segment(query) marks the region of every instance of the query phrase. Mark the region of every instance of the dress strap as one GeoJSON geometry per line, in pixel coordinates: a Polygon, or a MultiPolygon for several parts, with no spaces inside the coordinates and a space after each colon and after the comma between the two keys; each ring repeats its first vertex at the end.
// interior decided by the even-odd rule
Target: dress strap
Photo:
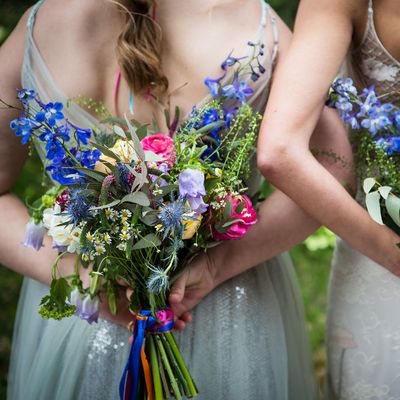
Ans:
{"type": "Polygon", "coordinates": [[[279,31],[276,19],[274,15],[270,12],[269,13],[272,31],[273,33],[273,40],[274,40],[271,59],[272,64],[274,64],[275,63],[278,52],[279,44],[279,31]]]}
{"type": "Polygon", "coordinates": [[[28,35],[32,36],[33,34],[33,29],[36,17],[36,15],[40,7],[44,2],[46,0],[40,0],[34,5],[28,18],[27,23],[27,31],[28,35]]]}

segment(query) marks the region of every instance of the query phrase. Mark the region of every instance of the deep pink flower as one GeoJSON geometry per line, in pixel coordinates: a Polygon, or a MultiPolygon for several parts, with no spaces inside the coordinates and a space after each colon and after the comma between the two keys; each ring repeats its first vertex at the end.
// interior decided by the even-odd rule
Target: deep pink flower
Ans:
{"type": "Polygon", "coordinates": [[[224,232],[220,232],[213,226],[212,233],[214,240],[228,240],[239,239],[246,235],[246,234],[253,224],[254,225],[257,221],[257,216],[256,212],[253,207],[250,199],[245,195],[241,195],[233,198],[229,196],[224,200],[232,202],[232,210],[231,218],[237,218],[241,220],[229,226],[230,227],[224,232]],[[244,204],[243,208],[240,213],[237,212],[237,208],[240,204],[244,204]]]}
{"type": "Polygon", "coordinates": [[[160,156],[164,158],[165,162],[167,162],[168,166],[171,167],[174,165],[176,156],[174,143],[171,138],[161,133],[148,136],[141,140],[141,143],[144,151],[151,151],[160,156]]]}

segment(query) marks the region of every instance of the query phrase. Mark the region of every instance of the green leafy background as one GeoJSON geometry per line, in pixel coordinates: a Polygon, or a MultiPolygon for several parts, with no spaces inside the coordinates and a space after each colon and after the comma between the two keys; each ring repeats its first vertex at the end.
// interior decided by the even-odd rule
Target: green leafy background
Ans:
{"type": "MultiPolygon", "coordinates": [[[[324,229],[319,231],[302,244],[295,247],[290,253],[295,263],[301,286],[306,309],[306,317],[311,339],[315,364],[315,370],[320,382],[322,381],[325,361],[324,336],[326,293],[330,262],[335,239],[331,233],[324,229]]],[[[22,280],[20,276],[0,266],[0,305],[2,310],[0,317],[0,398],[5,398],[7,379],[7,373],[13,325],[19,291],[22,280]]],[[[22,13],[34,2],[26,0],[21,1],[13,0],[2,0],[0,6],[0,43],[4,41],[18,21],[22,13]]],[[[38,173],[38,161],[30,158],[14,189],[15,193],[23,199],[27,198],[34,198],[40,190],[40,173],[38,173]]],[[[297,9],[298,0],[271,0],[270,3],[284,20],[291,26],[297,9]]]]}

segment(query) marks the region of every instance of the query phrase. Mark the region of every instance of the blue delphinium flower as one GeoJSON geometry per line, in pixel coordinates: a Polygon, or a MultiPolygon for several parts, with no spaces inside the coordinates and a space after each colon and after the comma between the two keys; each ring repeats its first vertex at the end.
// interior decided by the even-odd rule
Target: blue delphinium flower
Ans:
{"type": "Polygon", "coordinates": [[[357,113],[357,117],[363,117],[369,113],[373,107],[375,107],[379,105],[380,104],[378,98],[375,93],[374,86],[369,87],[371,88],[366,89],[365,88],[363,92],[360,96],[360,99],[366,98],[365,99],[360,105],[359,103],[359,112],[357,113]]]}
{"type": "Polygon", "coordinates": [[[17,97],[21,102],[21,103],[25,105],[29,103],[31,101],[36,99],[37,95],[37,94],[34,90],[30,89],[22,89],[17,91],[17,97]]]}
{"type": "Polygon", "coordinates": [[[353,113],[354,107],[354,101],[358,102],[358,94],[357,90],[354,85],[353,80],[349,78],[345,80],[340,79],[336,79],[332,86],[332,93],[328,102],[328,106],[335,108],[339,111],[341,118],[346,121],[354,117],[353,113]]]}
{"type": "Polygon", "coordinates": [[[399,127],[400,129],[400,110],[398,111],[396,111],[393,115],[393,119],[398,129],[399,127]]]}
{"type": "Polygon", "coordinates": [[[39,250],[40,250],[43,245],[43,241],[46,230],[42,223],[37,223],[33,220],[30,220],[26,227],[26,230],[23,244],[25,247],[29,247],[33,248],[38,251],[39,250]]]}
{"type": "Polygon", "coordinates": [[[183,217],[186,212],[185,203],[185,199],[179,199],[168,204],[161,208],[161,210],[158,216],[162,226],[164,233],[163,238],[165,239],[171,232],[175,237],[181,238],[183,234],[183,217]]]}
{"type": "Polygon", "coordinates": [[[372,135],[376,135],[378,131],[386,128],[391,122],[389,114],[391,110],[395,107],[391,104],[382,104],[384,105],[375,106],[370,109],[368,113],[361,122],[361,126],[369,131],[372,135]]]}
{"type": "Polygon", "coordinates": [[[203,121],[203,125],[205,126],[218,121],[220,120],[220,116],[218,110],[214,109],[208,109],[204,114],[203,121]]]}
{"type": "Polygon", "coordinates": [[[221,77],[217,79],[206,78],[204,81],[204,84],[208,87],[210,94],[215,98],[219,96],[220,90],[220,81],[221,81],[223,77],[221,77]]]}
{"type": "Polygon", "coordinates": [[[42,126],[40,124],[28,118],[24,117],[18,117],[18,118],[11,121],[10,124],[10,128],[15,131],[16,136],[18,136],[22,137],[22,144],[26,144],[29,140],[34,131],[38,129],[42,126]]]}
{"type": "Polygon", "coordinates": [[[375,140],[377,146],[382,148],[386,153],[388,156],[392,156],[395,153],[400,153],[400,137],[390,137],[388,138],[379,138],[375,140]]]}
{"type": "MultiPolygon", "coordinates": [[[[83,178],[74,167],[75,165],[73,161],[69,155],[65,155],[64,157],[54,159],[51,164],[46,167],[46,171],[48,171],[53,179],[63,185],[66,185],[78,182],[83,178]]],[[[76,147],[69,150],[74,155],[76,155],[76,147]]]]}
{"type": "Polygon", "coordinates": [[[77,226],[81,222],[85,220],[90,217],[90,208],[91,206],[89,198],[83,193],[79,190],[74,190],[70,192],[70,201],[67,207],[67,211],[72,221],[74,226],[77,226]]]}
{"type": "Polygon", "coordinates": [[[92,149],[94,150],[87,149],[89,150],[79,151],[77,152],[76,159],[80,162],[82,166],[91,169],[93,169],[96,163],[99,159],[101,155],[101,152],[97,149],[92,149]]]}
{"type": "Polygon", "coordinates": [[[43,110],[37,113],[35,118],[37,122],[42,123],[46,123],[53,128],[56,124],[58,120],[60,120],[64,119],[64,115],[62,112],[63,108],[63,104],[59,102],[55,102],[55,103],[50,102],[50,103],[44,105],[43,110]]]}
{"type": "Polygon", "coordinates": [[[252,95],[253,94],[253,90],[249,87],[248,88],[247,83],[245,80],[239,81],[238,77],[236,77],[233,83],[234,84],[230,84],[223,86],[222,91],[223,95],[231,99],[236,99],[240,101],[243,105],[246,101],[246,98],[252,95]]]}
{"type": "Polygon", "coordinates": [[[92,134],[92,130],[91,129],[87,129],[81,128],[68,121],[68,125],[74,129],[76,136],[78,144],[80,144],[87,145],[90,138],[92,134]]]}
{"type": "Polygon", "coordinates": [[[234,107],[230,109],[223,108],[224,116],[225,127],[230,128],[232,120],[235,118],[238,107],[234,107]]]}

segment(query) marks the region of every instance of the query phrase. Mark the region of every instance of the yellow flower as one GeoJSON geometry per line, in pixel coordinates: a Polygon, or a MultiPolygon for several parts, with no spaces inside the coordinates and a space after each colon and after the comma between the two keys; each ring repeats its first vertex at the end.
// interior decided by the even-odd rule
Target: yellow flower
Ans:
{"type": "MultiPolygon", "coordinates": [[[[118,139],[114,145],[110,150],[119,157],[122,162],[128,164],[137,159],[136,153],[133,142],[121,139],[118,139]]],[[[114,158],[105,155],[101,155],[100,159],[95,166],[95,170],[109,174],[112,171],[102,162],[106,162],[114,166],[118,163],[114,158]]]]}
{"type": "Polygon", "coordinates": [[[197,219],[185,219],[183,220],[184,228],[184,233],[182,239],[185,240],[191,239],[195,234],[201,225],[202,215],[198,215],[197,219]]]}

